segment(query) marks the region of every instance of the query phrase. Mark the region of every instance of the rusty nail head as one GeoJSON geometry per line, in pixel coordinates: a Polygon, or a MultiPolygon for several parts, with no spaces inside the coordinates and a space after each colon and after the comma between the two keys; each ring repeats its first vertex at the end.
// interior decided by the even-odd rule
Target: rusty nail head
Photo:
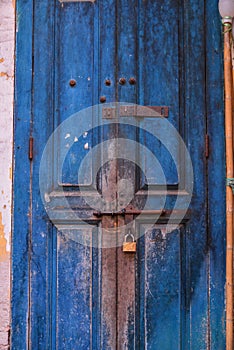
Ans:
{"type": "Polygon", "coordinates": [[[101,104],[102,103],[106,102],[106,96],[101,96],[100,99],[101,104]]]}
{"type": "Polygon", "coordinates": [[[71,87],[74,87],[76,84],[76,80],[72,79],[71,79],[69,83],[71,87]]]}
{"type": "Polygon", "coordinates": [[[111,80],[110,79],[106,79],[105,81],[105,85],[108,86],[112,85],[111,84],[111,80]]]}
{"type": "Polygon", "coordinates": [[[122,77],[119,79],[119,84],[124,85],[126,83],[126,79],[122,77]]]}
{"type": "Polygon", "coordinates": [[[136,79],[133,77],[132,77],[129,79],[129,83],[132,85],[136,84],[136,79]]]}

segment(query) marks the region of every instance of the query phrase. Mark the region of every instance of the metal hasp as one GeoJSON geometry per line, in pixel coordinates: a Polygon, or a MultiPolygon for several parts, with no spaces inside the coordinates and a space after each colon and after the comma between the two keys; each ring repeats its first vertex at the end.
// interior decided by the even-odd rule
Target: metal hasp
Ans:
{"type": "Polygon", "coordinates": [[[227,178],[226,181],[226,186],[228,186],[232,188],[232,189],[234,195],[234,178],[227,178]]]}
{"type": "MultiPolygon", "coordinates": [[[[134,215],[138,215],[142,212],[139,210],[135,210],[132,206],[128,206],[120,211],[115,212],[103,211],[95,211],[94,210],[93,215],[101,219],[105,218],[109,216],[124,216],[124,221],[126,225],[128,224],[132,225],[133,219],[134,219],[134,215]]],[[[123,252],[132,253],[136,253],[136,242],[133,233],[132,233],[130,228],[128,228],[128,230],[124,237],[123,248],[123,252]]],[[[161,214],[161,211],[157,211],[157,213],[161,214]]]]}
{"type": "MultiPolygon", "coordinates": [[[[101,220],[101,221],[106,219],[108,217],[114,217],[118,216],[123,218],[126,225],[131,223],[132,221],[133,223],[134,216],[143,215],[146,217],[155,216],[155,215],[159,216],[161,221],[167,222],[172,212],[172,210],[164,210],[166,209],[158,210],[140,210],[135,208],[131,205],[130,205],[120,211],[95,211],[93,212],[93,216],[97,217],[97,219],[101,220]]],[[[130,253],[136,253],[136,244],[135,238],[131,230],[131,229],[128,228],[128,230],[124,237],[123,247],[122,245],[123,252],[130,253]]],[[[186,214],[184,211],[185,216],[184,220],[188,220],[188,219],[191,214],[189,209],[186,214]]],[[[178,209],[177,214],[181,213],[178,209]]]]}
{"type": "Polygon", "coordinates": [[[116,116],[122,117],[126,117],[147,118],[155,118],[159,117],[164,118],[168,118],[169,114],[169,107],[167,106],[147,106],[125,105],[127,106],[122,106],[119,108],[119,112],[114,106],[113,108],[109,107],[103,108],[102,113],[102,118],[105,119],[114,119],[118,117],[116,116]]]}
{"type": "Polygon", "coordinates": [[[139,118],[153,118],[162,117],[167,118],[169,113],[169,107],[167,106],[143,106],[135,105],[131,106],[121,106],[119,112],[120,117],[129,117],[133,116],[139,118]]]}
{"type": "Polygon", "coordinates": [[[170,214],[171,212],[172,211],[164,210],[142,210],[136,209],[131,207],[131,208],[122,209],[121,211],[115,211],[117,212],[111,211],[95,211],[94,210],[93,215],[100,218],[101,217],[105,215],[106,216],[116,216],[123,215],[121,216],[136,215],[145,214],[152,215],[156,215],[160,214],[161,215],[170,214]]]}

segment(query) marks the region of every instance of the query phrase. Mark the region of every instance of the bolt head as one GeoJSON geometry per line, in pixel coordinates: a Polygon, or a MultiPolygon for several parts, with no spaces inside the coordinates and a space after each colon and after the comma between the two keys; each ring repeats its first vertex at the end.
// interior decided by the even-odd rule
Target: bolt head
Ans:
{"type": "Polygon", "coordinates": [[[111,80],[110,79],[106,79],[105,81],[105,85],[108,86],[112,85],[111,84],[111,80]]]}
{"type": "Polygon", "coordinates": [[[126,83],[126,79],[123,77],[122,76],[119,80],[119,84],[122,85],[124,85],[126,83]]]}
{"type": "Polygon", "coordinates": [[[69,83],[70,86],[73,87],[76,85],[76,80],[72,79],[71,79],[69,83]]]}
{"type": "Polygon", "coordinates": [[[135,85],[136,83],[136,79],[133,77],[132,76],[129,80],[129,82],[131,85],[135,85]]]}
{"type": "Polygon", "coordinates": [[[107,102],[106,101],[106,96],[101,96],[100,98],[100,102],[103,103],[107,102]]]}

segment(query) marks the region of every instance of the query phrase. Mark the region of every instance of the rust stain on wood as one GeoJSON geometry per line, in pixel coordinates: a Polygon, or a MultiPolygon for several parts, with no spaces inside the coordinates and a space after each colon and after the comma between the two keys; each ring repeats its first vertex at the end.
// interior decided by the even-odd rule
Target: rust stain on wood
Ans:
{"type": "MultiPolygon", "coordinates": [[[[117,314],[117,323],[118,345],[118,350],[122,350],[130,348],[134,337],[135,311],[135,261],[136,257],[135,254],[127,254],[122,251],[122,247],[120,245],[117,249],[118,282],[118,290],[117,303],[118,307],[117,314]]],[[[124,225],[124,218],[120,217],[118,219],[118,225],[124,225]]],[[[118,238],[123,241],[124,237],[124,233],[118,238]]]]}
{"type": "MultiPolygon", "coordinates": [[[[102,347],[108,347],[108,349],[116,349],[117,337],[116,331],[117,327],[116,313],[117,303],[116,305],[117,285],[117,269],[116,262],[117,258],[116,249],[116,234],[113,234],[113,230],[116,226],[116,218],[114,217],[104,215],[102,219],[102,246],[107,247],[113,246],[110,248],[106,248],[102,249],[102,260],[101,264],[102,282],[102,327],[104,327],[101,333],[103,334],[102,347]],[[112,234],[110,230],[110,229],[112,229],[112,234]]],[[[114,155],[115,155],[116,145],[114,140],[108,150],[110,159],[113,159],[102,168],[102,195],[109,207],[108,209],[112,211],[116,211],[116,168],[117,164],[114,155]]],[[[110,130],[110,135],[116,136],[116,127],[114,126],[110,130]]]]}
{"type": "Polygon", "coordinates": [[[4,235],[4,226],[2,222],[2,214],[0,211],[0,262],[5,261],[7,259],[9,254],[6,249],[7,241],[4,235]]]}

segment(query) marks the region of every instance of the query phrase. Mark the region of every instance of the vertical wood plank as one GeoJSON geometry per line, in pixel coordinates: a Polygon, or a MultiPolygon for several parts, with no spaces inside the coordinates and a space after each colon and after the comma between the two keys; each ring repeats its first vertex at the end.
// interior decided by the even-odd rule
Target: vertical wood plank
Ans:
{"type": "MultiPolygon", "coordinates": [[[[181,20],[179,17],[180,8],[180,4],[170,0],[162,2],[164,3],[150,1],[146,2],[139,2],[138,27],[138,52],[137,56],[138,62],[138,81],[137,85],[138,89],[138,103],[144,105],[154,105],[169,106],[169,116],[168,120],[179,130],[181,126],[180,105],[180,86],[183,92],[184,87],[181,83],[181,75],[183,62],[180,56],[180,51],[183,39],[179,37],[180,32],[181,20]]],[[[177,184],[179,180],[174,164],[167,149],[155,137],[154,139],[144,132],[144,123],[150,123],[152,130],[157,127],[152,119],[144,119],[139,123],[143,130],[140,130],[140,139],[155,155],[162,167],[168,184],[177,184]]],[[[152,167],[151,160],[141,154],[143,169],[151,184],[157,183],[157,177],[152,167]]],[[[175,140],[170,140],[170,134],[167,141],[171,141],[171,148],[175,148],[175,140]]]]}
{"type": "Polygon", "coordinates": [[[108,2],[101,0],[99,3],[99,19],[98,36],[99,43],[98,58],[98,62],[97,62],[99,70],[98,77],[98,82],[96,95],[96,99],[94,103],[100,103],[100,96],[106,96],[106,102],[116,102],[116,85],[118,78],[116,69],[117,65],[117,59],[116,54],[117,48],[116,43],[117,45],[116,37],[117,39],[117,25],[118,19],[117,15],[118,7],[116,0],[109,0],[108,2]],[[106,80],[110,80],[110,85],[106,85],[106,80]]]}
{"type": "Polygon", "coordinates": [[[30,134],[31,110],[32,68],[32,42],[33,20],[33,1],[22,0],[16,3],[16,49],[17,55],[15,73],[15,98],[14,121],[14,156],[13,203],[13,213],[14,217],[13,224],[12,249],[12,279],[13,277],[11,298],[12,304],[12,312],[11,316],[12,322],[11,339],[12,349],[27,349],[28,340],[29,293],[29,239],[30,234],[29,221],[29,216],[31,215],[30,202],[30,164],[28,158],[28,142],[30,134]]]}
{"type": "MultiPolygon", "coordinates": [[[[101,265],[101,323],[100,327],[101,341],[100,349],[116,349],[117,345],[117,321],[116,317],[117,311],[117,290],[118,286],[117,279],[117,253],[116,249],[117,235],[117,230],[115,234],[115,229],[117,225],[116,217],[102,215],[102,226],[101,235],[102,242],[101,265]],[[108,231],[110,229],[113,231],[108,231]]],[[[117,128],[115,124],[111,124],[107,129],[103,129],[102,139],[109,138],[112,143],[108,150],[108,158],[110,159],[102,168],[101,178],[102,184],[102,195],[106,205],[106,209],[115,212],[116,210],[116,194],[117,186],[116,182],[117,176],[117,160],[115,159],[116,145],[115,139],[117,136],[117,128]]]]}
{"type": "MultiPolygon", "coordinates": [[[[118,81],[116,88],[117,92],[117,102],[137,103],[137,88],[138,84],[137,77],[137,41],[138,33],[137,29],[138,23],[138,2],[134,0],[126,1],[118,0],[118,22],[117,45],[117,55],[118,63],[117,67],[118,81]],[[126,80],[125,84],[121,85],[118,80],[122,78],[126,80]],[[135,85],[128,82],[132,77],[136,80],[135,85]]],[[[135,291],[136,287],[135,282],[135,267],[136,253],[124,253],[122,246],[126,232],[124,227],[128,220],[132,221],[133,217],[128,219],[126,218],[118,217],[118,226],[123,229],[118,232],[117,262],[118,270],[117,318],[117,331],[118,339],[117,350],[135,349],[135,291]]],[[[122,158],[118,160],[118,167],[117,174],[118,188],[117,192],[119,209],[123,207],[123,200],[126,206],[130,200],[134,198],[134,192],[136,189],[136,165],[126,160],[123,153],[122,158]],[[128,190],[130,198],[126,201],[128,190]],[[124,185],[126,180],[128,185],[124,185]]],[[[121,117],[119,120],[120,124],[118,127],[118,137],[123,139],[136,141],[136,128],[125,125],[121,125],[121,117]]],[[[136,154],[137,150],[133,148],[131,156],[133,161],[136,163],[136,154]]],[[[133,226],[133,233],[136,239],[136,234],[133,226]]],[[[122,147],[124,141],[120,141],[122,147]]]]}
{"type": "Polygon", "coordinates": [[[52,262],[53,232],[52,227],[47,218],[43,204],[40,197],[39,180],[39,170],[41,157],[48,138],[53,129],[53,114],[54,96],[53,92],[54,76],[54,4],[44,1],[34,3],[33,34],[33,48],[32,97],[32,135],[34,138],[34,151],[32,163],[32,231],[31,244],[32,248],[31,253],[31,277],[30,286],[31,294],[30,317],[30,333],[29,346],[32,348],[44,349],[51,346],[52,337],[52,322],[50,313],[52,312],[52,281],[53,275],[52,262]]]}
{"type": "Polygon", "coordinates": [[[92,288],[98,286],[93,286],[92,281],[92,273],[97,269],[96,262],[92,262],[92,247],[83,245],[76,242],[76,236],[86,233],[86,237],[91,237],[92,233],[91,227],[89,230],[81,227],[74,230],[68,229],[58,234],[57,281],[57,342],[57,346],[61,349],[73,349],[77,348],[86,349],[92,349],[92,288]]]}
{"type": "Polygon", "coordinates": [[[225,214],[225,170],[224,127],[223,83],[222,40],[222,26],[218,10],[218,1],[207,0],[206,5],[206,73],[207,95],[206,101],[207,111],[207,130],[210,137],[210,152],[208,162],[208,183],[209,217],[208,219],[209,227],[210,269],[210,299],[209,303],[210,311],[210,349],[213,350],[220,348],[225,348],[225,253],[225,237],[226,233],[225,214]]]}
{"type": "Polygon", "coordinates": [[[145,232],[144,240],[141,239],[141,245],[144,241],[144,249],[141,249],[138,261],[138,270],[140,281],[139,295],[141,316],[141,327],[140,331],[141,341],[140,346],[150,349],[163,349],[168,350],[180,347],[180,326],[181,321],[180,317],[181,307],[181,290],[180,286],[181,280],[181,251],[177,248],[180,244],[180,230],[172,230],[168,233],[163,225],[157,225],[149,229],[149,225],[141,225],[141,229],[145,232]]]}
{"type": "MultiPolygon", "coordinates": [[[[123,252],[122,244],[124,237],[125,232],[120,230],[118,233],[118,240],[120,245],[117,249],[117,269],[118,267],[117,276],[118,287],[117,300],[117,340],[118,338],[117,347],[118,350],[131,350],[135,349],[135,309],[136,297],[135,293],[136,289],[136,271],[135,266],[136,262],[136,253],[129,253],[123,252]]],[[[118,218],[118,223],[119,227],[124,226],[124,218],[118,218]]]]}
{"type": "Polygon", "coordinates": [[[208,295],[209,269],[207,223],[207,195],[206,190],[207,182],[205,152],[206,112],[205,99],[206,89],[204,77],[205,77],[205,49],[204,26],[204,1],[194,2],[189,3],[184,2],[184,18],[185,48],[184,52],[185,68],[185,133],[189,151],[192,160],[194,175],[194,187],[191,207],[193,214],[186,233],[187,277],[189,281],[187,292],[186,309],[188,337],[187,345],[188,349],[206,350],[209,345],[209,324],[208,295]]]}

